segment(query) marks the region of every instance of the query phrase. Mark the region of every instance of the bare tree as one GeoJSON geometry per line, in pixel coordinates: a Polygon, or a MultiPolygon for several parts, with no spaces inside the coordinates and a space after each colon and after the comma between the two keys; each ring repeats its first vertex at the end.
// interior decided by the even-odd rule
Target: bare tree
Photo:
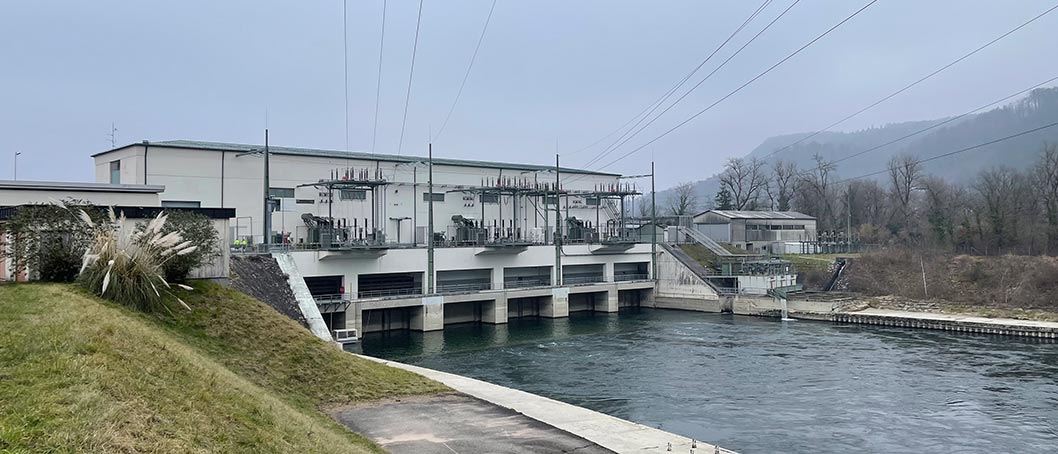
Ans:
{"type": "Polygon", "coordinates": [[[651,216],[651,202],[649,194],[642,196],[638,197],[637,203],[638,213],[639,217],[646,218],[651,216]]]}
{"type": "Polygon", "coordinates": [[[674,188],[673,192],[668,198],[667,202],[670,214],[676,216],[693,215],[697,207],[697,195],[695,189],[694,184],[690,182],[685,182],[678,185],[674,188]]]}
{"type": "Polygon", "coordinates": [[[772,179],[764,188],[767,193],[772,208],[781,211],[789,211],[791,208],[791,202],[796,181],[797,171],[796,163],[779,160],[772,164],[772,179]]]}
{"type": "Polygon", "coordinates": [[[892,157],[889,161],[888,170],[896,213],[899,218],[899,225],[906,230],[911,228],[910,221],[913,213],[911,202],[913,192],[917,189],[916,185],[921,177],[921,164],[915,156],[908,154],[903,154],[892,157]]]}
{"type": "Polygon", "coordinates": [[[720,176],[721,186],[727,189],[732,196],[734,208],[738,210],[752,209],[756,203],[761,191],[767,187],[768,181],[764,170],[764,162],[754,158],[748,160],[741,158],[733,158],[728,160],[723,171],[720,176]]]}
{"type": "Polygon", "coordinates": [[[836,166],[833,162],[826,159],[818,154],[814,154],[813,159],[815,163],[813,167],[798,178],[799,196],[799,204],[806,213],[815,216],[821,220],[824,228],[833,228],[835,224],[833,206],[833,191],[832,187],[836,166]]]}
{"type": "Polygon", "coordinates": [[[1041,155],[1035,166],[1035,176],[1034,180],[1036,192],[1041,199],[1046,219],[1046,253],[1052,255],[1058,254],[1058,144],[1050,143],[1044,145],[1041,155]]]}

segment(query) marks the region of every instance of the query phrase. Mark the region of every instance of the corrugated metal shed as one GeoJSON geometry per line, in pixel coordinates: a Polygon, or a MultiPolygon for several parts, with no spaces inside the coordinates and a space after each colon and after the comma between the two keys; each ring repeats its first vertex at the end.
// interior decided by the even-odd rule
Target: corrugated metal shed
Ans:
{"type": "MultiPolygon", "coordinates": [[[[426,161],[425,157],[403,155],[399,156],[395,155],[359,152],[278,146],[270,145],[269,150],[271,154],[344,159],[356,159],[374,161],[401,162],[413,162],[426,161]]],[[[182,140],[170,140],[172,141],[149,142],[148,145],[162,147],[217,151],[248,152],[262,150],[264,145],[258,145],[182,140]]],[[[544,171],[553,170],[554,166],[549,166],[488,161],[436,158],[432,161],[439,165],[446,165],[533,171],[544,171]]],[[[569,168],[560,168],[561,172],[570,173],[612,176],[619,176],[619,174],[569,168]]],[[[134,143],[96,154],[92,157],[133,146],[142,146],[142,143],[134,143]]]]}
{"type": "Polygon", "coordinates": [[[749,211],[727,210],[709,210],[696,216],[696,217],[711,213],[729,219],[775,220],[815,220],[816,218],[799,212],[791,211],[749,211]]]}

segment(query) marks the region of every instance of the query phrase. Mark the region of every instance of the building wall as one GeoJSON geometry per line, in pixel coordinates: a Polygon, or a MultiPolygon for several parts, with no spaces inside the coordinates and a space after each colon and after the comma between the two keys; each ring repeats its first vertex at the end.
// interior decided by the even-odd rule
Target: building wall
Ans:
{"type": "MultiPolygon", "coordinates": [[[[366,217],[369,224],[377,224],[386,231],[388,241],[396,242],[399,221],[401,242],[407,242],[414,232],[411,220],[397,221],[390,218],[413,218],[415,226],[426,227],[428,207],[422,196],[427,190],[428,166],[358,159],[279,155],[270,156],[270,186],[274,188],[295,188],[295,198],[285,205],[290,211],[273,213],[272,226],[274,231],[290,232],[295,239],[305,235],[301,213],[327,217],[329,213],[352,224],[362,225],[366,217]],[[317,188],[296,186],[329,178],[332,169],[349,167],[373,169],[377,166],[391,183],[378,192],[379,203],[385,208],[377,220],[370,220],[372,201],[370,195],[364,201],[342,201],[336,192],[332,206],[317,188]],[[314,202],[299,205],[297,200],[314,202]]],[[[239,219],[232,222],[239,236],[253,235],[260,242],[263,222],[263,158],[259,155],[238,156],[236,152],[169,148],[150,145],[147,159],[147,183],[167,186],[160,201],[197,201],[204,207],[235,207],[239,219]]],[[[519,170],[443,165],[434,165],[434,193],[446,193],[444,202],[435,202],[435,232],[449,232],[452,225],[451,217],[457,214],[474,219],[481,219],[482,207],[475,197],[465,201],[458,189],[480,186],[483,178],[510,177],[536,179],[541,182],[553,182],[555,174],[526,172],[519,170]]],[[[143,184],[142,166],[144,146],[138,145],[96,157],[96,178],[98,182],[109,182],[109,162],[119,158],[122,162],[123,180],[126,168],[130,169],[132,182],[143,184]]],[[[600,184],[617,183],[617,177],[584,174],[566,183],[566,189],[589,190],[600,184]]],[[[544,226],[544,216],[529,204],[521,203],[518,216],[524,235],[528,237],[528,229],[544,226]]],[[[597,210],[584,204],[580,198],[571,197],[569,215],[595,222],[597,210]]],[[[500,216],[500,204],[488,203],[484,205],[486,222],[490,225],[500,216]]],[[[505,198],[502,217],[509,222],[513,214],[513,205],[505,198]]],[[[554,226],[555,213],[552,206],[548,214],[548,224],[554,226]]],[[[604,223],[609,217],[602,208],[600,218],[604,223]]]]}
{"type": "Polygon", "coordinates": [[[63,200],[69,198],[87,201],[94,205],[105,206],[123,205],[128,206],[159,206],[159,195],[155,193],[87,191],[54,190],[32,189],[0,189],[0,206],[14,206],[19,205],[48,203],[52,200],[63,200]]]}

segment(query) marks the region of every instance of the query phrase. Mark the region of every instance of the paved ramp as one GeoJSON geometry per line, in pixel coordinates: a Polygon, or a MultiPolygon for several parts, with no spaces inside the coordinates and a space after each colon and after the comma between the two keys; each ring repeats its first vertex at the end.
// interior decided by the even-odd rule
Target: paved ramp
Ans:
{"type": "Polygon", "coordinates": [[[274,253],[273,256],[280,269],[287,275],[287,281],[302,313],[308,324],[310,331],[318,337],[328,342],[334,342],[322,317],[315,300],[308,288],[290,253],[274,253]]]}
{"type": "Polygon", "coordinates": [[[612,452],[584,439],[527,417],[514,411],[462,394],[446,394],[433,396],[418,396],[378,402],[337,410],[331,413],[340,423],[378,443],[388,452],[395,454],[513,453],[522,454],[541,453],[548,454],[569,453],[600,454],[612,452]]]}

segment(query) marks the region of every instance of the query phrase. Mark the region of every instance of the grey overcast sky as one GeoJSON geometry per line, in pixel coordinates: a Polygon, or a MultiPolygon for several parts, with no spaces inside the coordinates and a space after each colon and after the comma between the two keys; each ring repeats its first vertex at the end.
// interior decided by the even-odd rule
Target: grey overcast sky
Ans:
{"type": "MultiPolygon", "coordinates": [[[[92,181],[91,154],[109,148],[110,123],[116,124],[118,145],[145,140],[183,139],[261,143],[266,119],[274,145],[345,149],[342,22],[342,1],[224,1],[186,0],[181,2],[4,0],[0,12],[0,178],[10,178],[13,154],[19,150],[19,179],[92,181]]],[[[677,82],[742,22],[762,1],[639,1],[499,0],[473,71],[448,126],[433,146],[438,156],[552,164],[557,143],[564,165],[581,166],[596,150],[569,154],[617,128],[677,82]]],[[[629,173],[647,172],[651,155],[658,163],[659,189],[714,174],[726,157],[745,154],[770,135],[816,130],[892,92],[1053,6],[1052,1],[881,0],[827,37],[707,113],[608,170],[629,173]]],[[[836,129],[851,130],[897,121],[933,118],[957,114],[1058,75],[1058,10],[930,80],[836,129]]],[[[454,99],[492,0],[425,0],[403,154],[425,154],[429,131],[438,129],[454,99]]],[[[614,156],[648,140],[716,100],[862,6],[868,0],[803,0],[739,56],[614,156]]],[[[349,149],[371,150],[382,0],[348,1],[349,149]]],[[[397,153],[418,1],[388,0],[376,153],[397,153]]],[[[708,71],[794,0],[776,0],[704,69],[708,71]]]]}

